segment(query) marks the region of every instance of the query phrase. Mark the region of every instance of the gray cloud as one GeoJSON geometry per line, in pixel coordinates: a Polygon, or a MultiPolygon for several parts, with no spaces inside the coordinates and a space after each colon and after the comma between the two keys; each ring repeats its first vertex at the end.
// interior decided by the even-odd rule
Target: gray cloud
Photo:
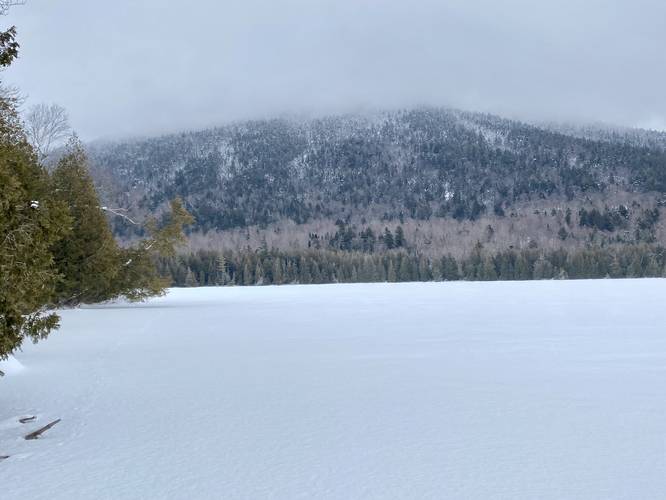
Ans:
{"type": "Polygon", "coordinates": [[[69,108],[73,123],[84,138],[157,133],[283,113],[313,114],[430,104],[493,112],[522,119],[602,121],[632,126],[666,128],[666,2],[659,0],[563,0],[544,2],[521,0],[234,0],[183,2],[157,0],[101,2],[86,0],[29,0],[25,6],[15,8],[2,21],[17,25],[22,46],[21,59],[2,76],[7,82],[19,85],[35,101],[57,102],[69,108]]]}

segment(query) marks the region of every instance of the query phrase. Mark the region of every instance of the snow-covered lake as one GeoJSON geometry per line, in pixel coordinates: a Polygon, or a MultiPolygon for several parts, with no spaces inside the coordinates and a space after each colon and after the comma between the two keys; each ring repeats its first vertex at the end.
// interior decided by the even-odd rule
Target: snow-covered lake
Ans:
{"type": "Polygon", "coordinates": [[[11,455],[0,463],[0,496],[3,500],[68,499],[396,498],[527,499],[663,499],[666,493],[666,280],[389,284],[180,289],[147,304],[94,307],[63,312],[62,329],[37,346],[29,345],[16,357],[23,367],[14,366],[0,382],[0,455],[11,455]],[[63,420],[37,440],[25,441],[20,436],[58,417],[63,420]],[[17,418],[35,414],[38,421],[20,425],[17,418]]]}

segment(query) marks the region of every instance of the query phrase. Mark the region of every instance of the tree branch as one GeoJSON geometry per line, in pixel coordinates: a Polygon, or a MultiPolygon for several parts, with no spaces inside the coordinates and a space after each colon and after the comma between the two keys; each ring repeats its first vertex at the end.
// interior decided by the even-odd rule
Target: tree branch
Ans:
{"type": "Polygon", "coordinates": [[[101,210],[111,213],[117,216],[121,217],[129,222],[134,225],[140,225],[140,224],[136,222],[126,215],[122,213],[121,212],[121,211],[125,211],[125,209],[119,208],[110,208],[102,205],[101,210]]]}

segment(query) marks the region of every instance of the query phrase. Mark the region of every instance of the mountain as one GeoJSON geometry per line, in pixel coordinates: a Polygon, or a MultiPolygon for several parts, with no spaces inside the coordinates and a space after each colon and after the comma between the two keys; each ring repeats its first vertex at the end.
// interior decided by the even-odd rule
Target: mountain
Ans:
{"type": "MultiPolygon", "coordinates": [[[[479,242],[497,249],[526,246],[544,248],[666,241],[666,232],[661,217],[666,200],[666,141],[661,133],[637,130],[526,124],[494,116],[447,109],[427,108],[362,115],[334,116],[311,120],[277,119],[236,123],[222,127],[145,139],[89,145],[94,177],[105,201],[138,216],[160,210],[170,198],[181,196],[197,221],[190,237],[192,248],[293,248],[320,247],[364,251],[369,230],[379,249],[389,247],[381,238],[387,228],[393,235],[399,225],[404,235],[405,247],[425,254],[447,250],[461,255],[479,242]]],[[[120,237],[131,238],[135,229],[120,218],[114,220],[114,229],[120,237]]]]}

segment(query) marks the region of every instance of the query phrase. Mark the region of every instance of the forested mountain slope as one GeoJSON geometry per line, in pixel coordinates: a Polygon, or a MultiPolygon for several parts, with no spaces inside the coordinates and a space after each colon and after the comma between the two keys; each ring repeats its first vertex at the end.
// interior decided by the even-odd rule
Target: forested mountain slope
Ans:
{"type": "MultiPolygon", "coordinates": [[[[277,248],[320,247],[363,251],[392,248],[383,241],[385,227],[393,234],[399,225],[405,236],[405,247],[427,252],[449,246],[457,253],[468,251],[477,241],[499,248],[514,246],[582,246],[594,243],[664,242],[661,214],[666,187],[666,142],[659,133],[636,130],[605,130],[539,127],[488,115],[451,110],[426,108],[355,116],[338,116],[309,120],[281,119],[237,123],[218,128],[139,140],[89,145],[95,177],[107,202],[137,214],[158,209],[175,196],[181,196],[196,220],[191,239],[195,247],[239,248],[266,245],[277,248]]],[[[134,227],[117,218],[114,228],[119,236],[130,237],[134,227]]]]}

